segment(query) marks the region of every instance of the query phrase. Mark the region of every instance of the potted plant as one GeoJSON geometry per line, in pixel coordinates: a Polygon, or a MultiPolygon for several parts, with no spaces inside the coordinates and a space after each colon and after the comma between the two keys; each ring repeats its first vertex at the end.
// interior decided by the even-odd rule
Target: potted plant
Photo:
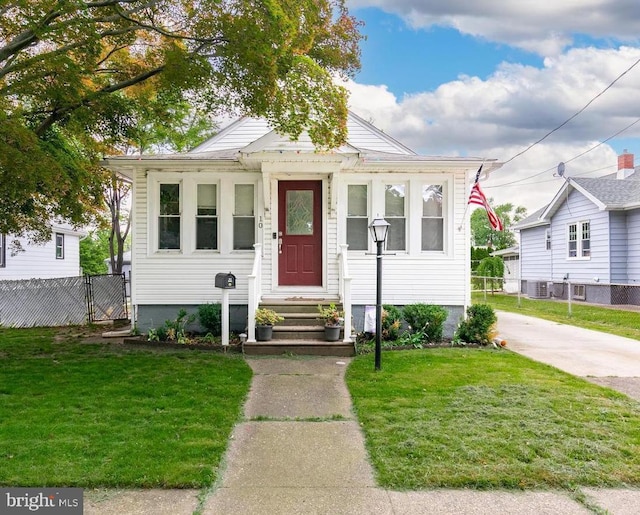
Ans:
{"type": "Polygon", "coordinates": [[[266,308],[260,308],[255,311],[256,333],[256,339],[259,341],[269,341],[272,337],[273,325],[283,320],[283,317],[273,310],[266,308]]]}
{"type": "Polygon", "coordinates": [[[332,303],[327,306],[318,305],[319,318],[324,320],[324,329],[326,341],[337,341],[339,338],[344,315],[336,306],[336,305],[332,303]]]}

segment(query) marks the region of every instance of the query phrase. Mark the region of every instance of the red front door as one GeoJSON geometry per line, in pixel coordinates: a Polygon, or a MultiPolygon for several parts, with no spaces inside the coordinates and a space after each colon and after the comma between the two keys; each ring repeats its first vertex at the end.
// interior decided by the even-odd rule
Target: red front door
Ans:
{"type": "Polygon", "coordinates": [[[322,181],[280,181],[278,190],[279,248],[279,285],[293,285],[316,286],[322,285],[322,181]]]}

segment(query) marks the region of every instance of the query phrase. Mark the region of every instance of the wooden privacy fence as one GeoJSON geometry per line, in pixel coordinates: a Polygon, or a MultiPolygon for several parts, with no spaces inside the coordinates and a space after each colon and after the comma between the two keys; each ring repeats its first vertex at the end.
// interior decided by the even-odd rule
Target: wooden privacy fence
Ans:
{"type": "Polygon", "coordinates": [[[103,320],[128,319],[125,277],[122,273],[108,275],[68,277],[62,278],[0,281],[0,326],[9,327],[29,327],[75,325],[103,320]]]}

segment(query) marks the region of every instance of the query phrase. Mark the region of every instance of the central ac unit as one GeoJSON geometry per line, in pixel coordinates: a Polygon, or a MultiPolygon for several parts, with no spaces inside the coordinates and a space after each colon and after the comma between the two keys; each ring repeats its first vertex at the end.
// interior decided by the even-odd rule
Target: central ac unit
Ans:
{"type": "Polygon", "coordinates": [[[534,282],[534,291],[533,298],[549,298],[549,292],[548,283],[545,281],[534,282]]]}

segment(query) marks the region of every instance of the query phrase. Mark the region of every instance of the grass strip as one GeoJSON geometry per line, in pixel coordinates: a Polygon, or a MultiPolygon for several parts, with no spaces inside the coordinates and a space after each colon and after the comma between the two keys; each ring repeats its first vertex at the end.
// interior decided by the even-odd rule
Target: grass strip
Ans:
{"type": "Polygon", "coordinates": [[[555,301],[539,299],[531,299],[521,296],[519,306],[517,296],[504,294],[486,294],[486,300],[483,293],[473,292],[472,297],[473,303],[485,303],[490,305],[495,309],[541,318],[561,323],[635,339],[640,340],[640,312],[582,304],[578,301],[572,302],[572,315],[568,315],[568,306],[566,301],[555,301]]]}
{"type": "Polygon", "coordinates": [[[217,480],[218,469],[232,429],[241,416],[241,408],[249,389],[252,372],[241,357],[196,351],[164,352],[119,349],[109,345],[90,345],[67,339],[59,342],[55,340],[56,331],[47,329],[14,330],[0,329],[0,484],[7,486],[36,486],[200,488],[211,484],[217,480]]]}
{"type": "Polygon", "coordinates": [[[367,447],[380,485],[390,489],[415,490],[436,487],[490,489],[562,488],[573,489],[576,485],[608,487],[640,484],[640,405],[627,397],[505,350],[442,348],[384,353],[381,372],[374,372],[373,355],[363,355],[352,360],[346,375],[356,414],[365,434],[367,447]]]}

